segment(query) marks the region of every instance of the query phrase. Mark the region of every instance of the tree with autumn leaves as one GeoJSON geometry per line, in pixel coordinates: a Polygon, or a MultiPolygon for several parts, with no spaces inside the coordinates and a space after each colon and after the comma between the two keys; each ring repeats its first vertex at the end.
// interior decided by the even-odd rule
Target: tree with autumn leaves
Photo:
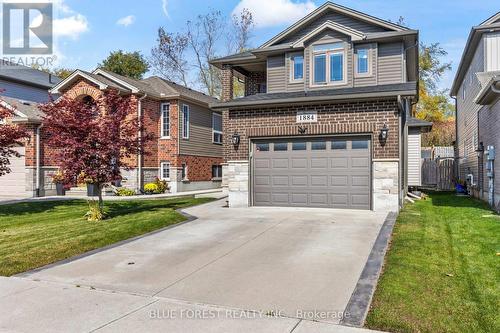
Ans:
{"type": "Polygon", "coordinates": [[[10,159],[14,157],[20,157],[20,155],[17,151],[13,149],[14,146],[23,145],[23,141],[28,135],[27,131],[23,127],[9,123],[6,121],[14,116],[14,112],[8,108],[0,106],[0,177],[11,172],[10,165],[10,159]]]}
{"type": "MultiPolygon", "coordinates": [[[[136,109],[137,102],[130,98],[121,96],[114,90],[107,90],[97,101],[89,97],[81,99],[70,99],[64,97],[56,101],[39,106],[44,115],[43,124],[44,130],[47,134],[47,144],[55,149],[55,157],[62,173],[67,183],[74,183],[79,179],[83,178],[85,182],[98,185],[99,191],[98,211],[96,216],[102,216],[103,210],[102,189],[104,184],[121,179],[120,169],[130,169],[128,161],[142,151],[142,145],[150,138],[147,134],[140,139],[138,134],[141,128],[135,113],[130,111],[136,109]]],[[[91,205],[91,213],[98,205],[91,205]]]]}

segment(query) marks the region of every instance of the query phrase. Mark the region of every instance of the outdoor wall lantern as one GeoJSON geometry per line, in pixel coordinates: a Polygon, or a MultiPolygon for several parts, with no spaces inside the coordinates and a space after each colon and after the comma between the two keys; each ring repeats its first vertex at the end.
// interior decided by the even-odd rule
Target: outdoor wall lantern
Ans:
{"type": "Polygon", "coordinates": [[[485,149],[484,146],[483,142],[480,142],[478,147],[476,151],[477,153],[478,158],[482,157],[483,154],[485,149]]]}
{"type": "Polygon", "coordinates": [[[232,136],[231,139],[232,143],[235,148],[239,145],[240,141],[240,136],[239,134],[235,132],[232,136]]]}
{"type": "Polygon", "coordinates": [[[388,128],[386,123],[384,123],[384,125],[382,129],[380,131],[380,136],[381,140],[385,142],[387,140],[388,136],[389,128],[388,128]]]}

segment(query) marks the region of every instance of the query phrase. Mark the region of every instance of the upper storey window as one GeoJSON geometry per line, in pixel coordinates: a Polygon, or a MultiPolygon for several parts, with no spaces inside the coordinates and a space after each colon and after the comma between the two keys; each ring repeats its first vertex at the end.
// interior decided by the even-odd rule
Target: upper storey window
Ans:
{"type": "Polygon", "coordinates": [[[362,48],[357,50],[357,71],[356,69],[357,74],[369,74],[369,50],[366,48],[362,48]]]}
{"type": "Polygon", "coordinates": [[[313,82],[315,85],[330,84],[337,84],[344,83],[345,77],[346,60],[344,43],[338,42],[339,43],[322,44],[313,46],[313,82]]]}
{"type": "Polygon", "coordinates": [[[296,54],[291,56],[291,67],[290,65],[291,71],[291,79],[292,83],[294,81],[299,82],[303,80],[304,74],[304,58],[303,54],[296,54]]]}

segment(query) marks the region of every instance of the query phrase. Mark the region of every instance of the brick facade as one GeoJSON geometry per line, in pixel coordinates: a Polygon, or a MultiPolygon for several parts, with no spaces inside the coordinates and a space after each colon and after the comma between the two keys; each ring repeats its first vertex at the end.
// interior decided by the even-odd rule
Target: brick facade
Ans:
{"type": "Polygon", "coordinates": [[[245,79],[245,96],[253,95],[259,93],[260,93],[259,89],[261,85],[266,84],[267,76],[266,77],[266,72],[251,72],[245,79]]]}
{"type": "Polygon", "coordinates": [[[231,65],[224,65],[221,72],[222,72],[221,79],[222,90],[222,94],[221,98],[223,102],[232,100],[234,96],[234,74],[233,69],[231,65]]]}
{"type": "Polygon", "coordinates": [[[325,104],[268,107],[223,111],[224,139],[224,161],[248,160],[249,142],[250,138],[281,136],[300,136],[296,119],[296,112],[305,110],[318,111],[318,122],[310,124],[299,124],[307,129],[305,135],[358,134],[372,134],[373,140],[373,159],[399,159],[399,113],[396,99],[381,99],[379,100],[333,103],[325,104]],[[389,137],[384,144],[378,138],[380,130],[385,124],[389,127],[389,137]],[[241,140],[237,150],[231,143],[231,137],[234,132],[239,133],[241,140]]]}
{"type": "MultiPolygon", "coordinates": [[[[155,173],[153,169],[159,170],[161,162],[168,161],[173,168],[180,168],[183,162],[188,165],[189,182],[212,181],[212,164],[220,165],[223,161],[222,157],[207,157],[201,156],[179,155],[179,100],[160,101],[149,98],[141,99],[142,113],[142,120],[144,132],[153,136],[152,140],[146,143],[144,149],[145,153],[142,159],[143,172],[155,173]],[[170,138],[161,138],[161,116],[160,107],[163,102],[170,103],[170,138]]],[[[102,97],[102,91],[94,84],[84,79],[80,79],[64,92],[63,96],[71,98],[77,98],[88,95],[95,99],[102,97]]],[[[40,167],[57,167],[56,150],[47,144],[47,134],[42,127],[40,133],[40,163],[40,167]]],[[[39,124],[27,124],[26,127],[30,135],[25,142],[26,167],[36,167],[36,132],[39,124]]],[[[130,95],[131,103],[130,117],[138,117],[137,108],[140,96],[130,95]]],[[[132,156],[126,162],[132,169],[137,169],[138,165],[137,156],[132,156]]],[[[135,178],[132,174],[127,176],[135,178]]]]}

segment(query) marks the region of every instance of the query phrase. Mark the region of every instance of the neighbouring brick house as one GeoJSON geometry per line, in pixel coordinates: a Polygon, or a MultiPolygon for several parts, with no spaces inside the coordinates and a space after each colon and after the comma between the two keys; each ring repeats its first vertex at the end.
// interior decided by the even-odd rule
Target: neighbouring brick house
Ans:
{"type": "Polygon", "coordinates": [[[500,209],[500,178],[496,176],[494,170],[489,170],[488,155],[488,148],[500,149],[500,16],[499,12],[477,26],[472,28],[450,93],[456,100],[456,130],[455,157],[458,165],[457,170],[459,180],[467,182],[472,193],[476,196],[487,201],[498,210],[500,209]]]}
{"type": "MultiPolygon", "coordinates": [[[[123,186],[139,191],[143,189],[144,184],[155,180],[156,177],[167,180],[173,193],[193,190],[217,188],[221,186],[222,156],[222,115],[213,111],[207,106],[217,100],[206,95],[158,77],[151,77],[141,80],[136,80],[103,70],[99,69],[91,73],[79,69],[51,89],[51,93],[70,98],[86,98],[97,100],[106,89],[116,89],[124,96],[131,99],[134,106],[130,111],[131,115],[137,117],[144,126],[144,133],[153,133],[154,139],[146,144],[144,154],[130,159],[131,170],[122,170],[123,186]]],[[[54,195],[55,189],[51,176],[57,169],[53,148],[46,144],[46,134],[40,124],[42,115],[35,104],[28,105],[12,102],[10,106],[16,110],[16,116],[11,120],[27,127],[30,132],[30,137],[26,142],[22,163],[15,163],[15,167],[25,170],[24,182],[18,184],[28,196],[54,195]]],[[[0,176],[0,188],[7,188],[3,184],[0,176]]],[[[10,194],[1,192],[7,190],[0,190],[0,196],[10,194]]]]}
{"type": "MultiPolygon", "coordinates": [[[[223,112],[224,137],[224,186],[228,192],[230,207],[253,206],[278,206],[321,207],[388,210],[399,210],[407,190],[407,140],[412,104],[417,101],[418,63],[418,32],[332,3],[328,2],[323,5],[258,48],[212,61],[223,73],[223,101],[211,104],[212,108],[223,112]],[[236,77],[245,83],[245,97],[234,98],[233,81],[236,77]]],[[[430,127],[429,123],[412,122],[412,128],[430,127]]]]}

